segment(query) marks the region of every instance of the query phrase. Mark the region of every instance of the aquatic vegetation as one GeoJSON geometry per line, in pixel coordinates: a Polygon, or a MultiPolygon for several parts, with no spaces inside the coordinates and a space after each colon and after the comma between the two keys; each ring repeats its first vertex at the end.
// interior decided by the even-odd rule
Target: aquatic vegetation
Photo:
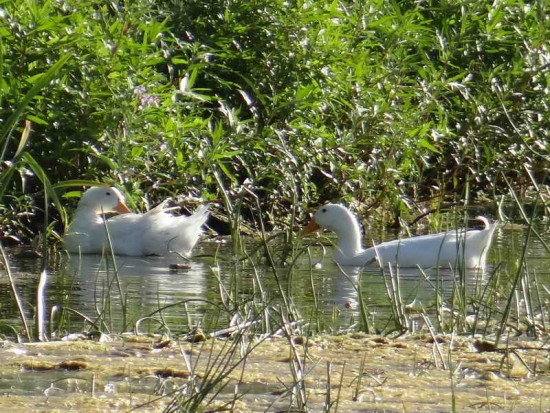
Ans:
{"type": "MultiPolygon", "coordinates": [[[[38,370],[61,377],[54,387],[65,388],[65,371],[84,376],[80,389],[88,396],[111,383],[129,403],[143,407],[160,406],[169,411],[255,406],[253,399],[266,401],[263,408],[328,409],[330,405],[344,410],[375,402],[387,407],[394,406],[397,388],[403,398],[403,386],[413,390],[437,377],[439,385],[438,408],[444,405],[458,410],[467,405],[504,402],[505,397],[496,388],[512,389],[508,377],[533,377],[522,391],[535,392],[544,387],[547,365],[541,362],[548,323],[548,307],[527,292],[534,291],[548,295],[529,271],[522,272],[525,282],[517,292],[504,268],[498,267],[478,279],[471,273],[445,275],[444,271],[428,273],[416,277],[418,289],[403,288],[408,276],[398,269],[389,273],[329,274],[331,284],[315,275],[324,266],[311,265],[323,257],[314,251],[323,248],[318,241],[297,249],[291,265],[278,264],[274,258],[280,246],[263,231],[264,241],[241,244],[245,253],[241,258],[222,253],[200,258],[212,266],[209,285],[218,294],[162,305],[159,299],[158,309],[148,314],[137,311],[120,272],[123,265],[116,256],[104,255],[105,274],[94,279],[96,306],[83,313],[71,308],[70,300],[57,306],[47,321],[49,345],[70,348],[58,338],[85,340],[87,357],[73,356],[64,349],[62,357],[40,360],[33,353],[13,361],[27,372],[38,370]],[[352,319],[326,317],[326,302],[315,304],[311,311],[300,302],[305,285],[317,292],[334,289],[340,283],[350,285],[358,302],[352,319]],[[501,324],[508,295],[512,298],[514,310],[507,315],[505,334],[499,344],[495,338],[501,324]],[[189,316],[188,306],[199,300],[207,304],[205,315],[199,322],[189,316]],[[488,393],[472,395],[471,388],[487,381],[499,383],[488,393]],[[388,299],[372,291],[368,277],[380,280],[387,292],[388,299]],[[86,334],[66,334],[80,324],[86,334]],[[175,321],[169,313],[176,308],[184,314],[175,321]],[[95,358],[107,357],[123,362],[96,362],[95,358]],[[90,384],[89,371],[94,371],[96,389],[90,384]],[[380,313],[380,302],[390,307],[390,312],[380,313]],[[147,343],[134,350],[131,343],[135,340],[147,343]],[[324,331],[331,331],[332,337],[324,337],[324,331]],[[520,332],[522,342],[512,336],[520,332]],[[91,347],[101,354],[90,354],[91,347]],[[127,344],[117,346],[118,339],[127,344]]],[[[426,399],[413,397],[416,391],[406,391],[411,408],[423,405],[426,399]]],[[[66,280],[82,279],[74,274],[66,280]]]]}
{"type": "MultiPolygon", "coordinates": [[[[298,410],[298,403],[293,404],[290,389],[297,384],[291,370],[293,361],[289,355],[287,338],[274,336],[258,342],[247,342],[213,339],[196,344],[173,340],[167,342],[160,337],[138,337],[127,334],[103,342],[85,341],[9,345],[0,352],[5,378],[17,377],[16,382],[26,384],[30,382],[44,391],[37,395],[10,395],[9,406],[61,408],[68,403],[94,412],[112,408],[113,399],[127,410],[183,411],[192,406],[196,411],[234,410],[253,411],[298,410]],[[251,352],[239,353],[237,349],[240,345],[251,352]]],[[[416,335],[398,339],[391,339],[361,334],[338,336],[319,336],[295,345],[300,360],[308,360],[302,375],[306,402],[300,407],[316,411],[353,411],[372,408],[435,411],[450,411],[454,401],[457,410],[482,409],[484,405],[512,411],[521,407],[523,411],[537,412],[547,396],[548,376],[541,363],[548,348],[529,349],[529,343],[517,342],[515,351],[520,357],[511,354],[504,349],[480,353],[471,349],[474,340],[462,337],[437,336],[443,357],[452,349],[454,370],[439,369],[433,356],[434,343],[430,335],[416,335]],[[451,379],[457,384],[452,391],[451,379]]]]}

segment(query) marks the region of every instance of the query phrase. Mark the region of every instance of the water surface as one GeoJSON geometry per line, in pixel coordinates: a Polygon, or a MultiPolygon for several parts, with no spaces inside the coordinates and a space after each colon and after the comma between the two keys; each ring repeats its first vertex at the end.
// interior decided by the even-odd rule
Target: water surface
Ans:
{"type": "MultiPolygon", "coordinates": [[[[374,322],[383,323],[392,316],[388,293],[391,277],[375,268],[362,269],[347,267],[343,269],[347,275],[326,256],[321,248],[311,248],[311,260],[304,255],[289,274],[288,267],[276,268],[276,273],[259,259],[241,260],[235,258],[230,244],[211,240],[203,240],[194,252],[194,258],[187,262],[178,257],[116,257],[114,262],[110,257],[95,255],[63,255],[52,265],[48,266],[47,313],[57,317],[61,308],[68,309],[60,335],[71,332],[92,330],[98,328],[115,333],[135,330],[137,320],[146,319],[138,324],[140,331],[152,332],[167,331],[178,333],[187,331],[193,326],[201,326],[210,331],[227,327],[229,312],[222,309],[249,302],[265,301],[271,304],[281,301],[280,285],[305,320],[315,320],[311,328],[334,332],[354,325],[358,321],[357,288],[359,284],[374,322]],[[259,287],[264,291],[262,299],[259,287]]],[[[423,271],[412,269],[400,269],[398,278],[400,295],[403,302],[430,307],[438,295],[449,298],[462,276],[449,269],[430,269],[423,271]]],[[[514,271],[515,265],[521,258],[526,233],[525,229],[505,227],[497,230],[489,256],[489,267],[486,273],[470,272],[464,273],[467,295],[479,293],[496,267],[504,279],[514,271]]],[[[41,259],[26,253],[24,249],[8,249],[9,263],[28,318],[32,320],[36,297],[36,285],[43,264],[41,259]]],[[[527,257],[528,271],[542,285],[548,285],[550,278],[548,267],[550,256],[536,237],[531,237],[527,257]]],[[[6,276],[0,275],[0,317],[4,323],[21,325],[6,276]]],[[[546,240],[550,241],[546,227],[540,227],[539,231],[546,240]]],[[[256,242],[250,241],[248,245],[252,248],[256,242]]]]}

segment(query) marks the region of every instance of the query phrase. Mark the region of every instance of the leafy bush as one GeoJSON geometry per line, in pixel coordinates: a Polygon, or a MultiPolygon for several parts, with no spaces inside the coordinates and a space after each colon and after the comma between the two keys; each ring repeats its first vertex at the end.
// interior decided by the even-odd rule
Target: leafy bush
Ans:
{"type": "MultiPolygon", "coordinates": [[[[477,192],[500,193],[507,191],[502,175],[520,186],[529,170],[542,175],[548,155],[548,32],[543,5],[502,0],[490,3],[466,1],[451,3],[429,2],[266,1],[210,1],[142,0],[131,3],[71,0],[66,2],[10,1],[2,3],[0,61],[2,70],[0,118],[7,119],[41,73],[68,54],[73,56],[63,64],[55,78],[25,106],[25,117],[34,124],[27,150],[54,184],[70,185],[72,180],[99,180],[125,186],[137,207],[175,193],[200,195],[209,200],[222,199],[229,215],[234,202],[254,210],[254,193],[273,225],[292,225],[291,207],[300,216],[310,205],[330,199],[365,202],[369,207],[392,211],[395,217],[411,209],[416,202],[451,195],[470,203],[477,192]]],[[[6,162],[15,153],[18,141],[4,138],[6,162]]],[[[14,195],[37,189],[23,186],[18,179],[6,191],[14,195]]]]}

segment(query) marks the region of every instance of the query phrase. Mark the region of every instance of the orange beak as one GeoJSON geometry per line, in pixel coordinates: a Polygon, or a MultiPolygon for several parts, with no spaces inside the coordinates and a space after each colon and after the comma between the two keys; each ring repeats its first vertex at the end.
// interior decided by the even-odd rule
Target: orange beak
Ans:
{"type": "Polygon", "coordinates": [[[308,224],[302,231],[302,235],[305,235],[311,233],[320,229],[320,227],[313,217],[310,222],[308,224]]]}
{"type": "Polygon", "coordinates": [[[117,206],[115,207],[115,211],[121,214],[128,213],[132,212],[130,210],[125,203],[121,200],[119,200],[117,206]]]}

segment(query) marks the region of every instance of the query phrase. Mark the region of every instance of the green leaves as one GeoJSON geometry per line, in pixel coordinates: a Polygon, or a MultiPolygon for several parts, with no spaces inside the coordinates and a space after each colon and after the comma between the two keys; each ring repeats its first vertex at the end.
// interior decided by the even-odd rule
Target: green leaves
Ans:
{"type": "MultiPolygon", "coordinates": [[[[71,57],[71,52],[64,55],[44,73],[29,79],[32,83],[31,87],[27,93],[22,98],[6,121],[5,121],[0,129],[0,144],[2,144],[4,148],[0,157],[0,161],[4,159],[9,139],[12,134],[13,129],[16,123],[28,108],[29,103],[47,86],[71,57]]],[[[26,142],[28,137],[28,128],[23,135],[21,140],[23,147],[26,142]]],[[[15,154],[20,156],[22,149],[21,144],[15,154]]]]}
{"type": "Polygon", "coordinates": [[[57,183],[105,180],[132,188],[138,204],[142,199],[181,193],[200,194],[211,199],[242,193],[243,188],[256,192],[272,217],[285,217],[288,203],[305,205],[331,199],[355,200],[384,208],[412,197],[431,197],[433,187],[446,188],[451,181],[457,198],[465,191],[497,191],[502,171],[521,182],[524,164],[541,165],[549,158],[548,86],[548,28],[540,9],[504,0],[489,8],[485,3],[457,2],[442,5],[397,1],[390,2],[288,1],[166,1],[140,0],[120,6],[98,0],[67,2],[4,1],[5,12],[0,29],[0,118],[5,119],[0,128],[1,161],[22,160],[27,151],[31,157],[2,171],[2,183],[11,181],[17,171],[34,166],[36,176],[56,187],[57,183]],[[32,136],[20,126],[23,119],[33,121],[32,136]]]}

